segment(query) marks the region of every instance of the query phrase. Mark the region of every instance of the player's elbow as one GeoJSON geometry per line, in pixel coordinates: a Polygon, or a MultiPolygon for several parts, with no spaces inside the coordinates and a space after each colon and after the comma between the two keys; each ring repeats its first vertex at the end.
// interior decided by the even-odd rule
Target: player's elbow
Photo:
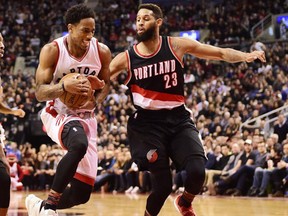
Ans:
{"type": "Polygon", "coordinates": [[[37,101],[42,102],[44,102],[45,101],[43,96],[44,95],[39,92],[39,91],[35,91],[35,96],[37,100],[37,101]]]}

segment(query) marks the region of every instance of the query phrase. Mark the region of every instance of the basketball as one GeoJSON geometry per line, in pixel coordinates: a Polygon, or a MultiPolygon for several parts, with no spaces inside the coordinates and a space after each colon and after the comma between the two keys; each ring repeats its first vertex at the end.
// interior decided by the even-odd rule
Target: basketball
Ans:
{"type": "MultiPolygon", "coordinates": [[[[88,92],[88,96],[84,96],[79,94],[73,93],[66,91],[58,98],[69,108],[78,108],[86,103],[92,95],[93,91],[92,92],[92,88],[90,88],[90,91],[88,92]]],[[[60,82],[64,81],[68,79],[86,79],[88,82],[88,78],[83,75],[80,75],[76,73],[72,73],[65,75],[60,81],[60,82]]],[[[90,86],[90,87],[92,86],[91,85],[89,81],[90,86]]]]}

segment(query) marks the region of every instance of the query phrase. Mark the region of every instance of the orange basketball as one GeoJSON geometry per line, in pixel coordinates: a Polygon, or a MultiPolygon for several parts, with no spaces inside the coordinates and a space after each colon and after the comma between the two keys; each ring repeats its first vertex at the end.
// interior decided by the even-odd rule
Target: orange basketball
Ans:
{"type": "MultiPolygon", "coordinates": [[[[71,93],[66,91],[58,98],[69,108],[78,108],[87,102],[92,95],[92,91],[91,87],[89,93],[88,91],[88,96],[84,96],[79,94],[71,93]]],[[[67,79],[86,79],[89,81],[84,75],[80,75],[76,73],[69,73],[62,78],[60,82],[64,81],[67,79]]],[[[90,82],[88,82],[90,85],[91,86],[90,82]]]]}

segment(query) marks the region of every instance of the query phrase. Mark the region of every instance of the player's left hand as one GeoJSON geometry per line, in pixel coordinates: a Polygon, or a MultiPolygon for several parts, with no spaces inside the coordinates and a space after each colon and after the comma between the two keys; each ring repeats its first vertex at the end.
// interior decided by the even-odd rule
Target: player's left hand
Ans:
{"type": "Polygon", "coordinates": [[[22,118],[25,116],[25,111],[21,109],[16,109],[18,110],[14,110],[13,113],[14,115],[22,118]]]}
{"type": "Polygon", "coordinates": [[[91,86],[91,87],[93,90],[97,90],[101,89],[105,86],[105,82],[104,80],[100,80],[98,77],[94,76],[89,76],[87,77],[90,82],[91,86]]]}
{"type": "Polygon", "coordinates": [[[254,51],[250,53],[248,53],[247,52],[246,57],[245,61],[249,63],[250,62],[254,61],[254,60],[258,59],[262,62],[266,62],[265,52],[263,51],[254,51]]]}

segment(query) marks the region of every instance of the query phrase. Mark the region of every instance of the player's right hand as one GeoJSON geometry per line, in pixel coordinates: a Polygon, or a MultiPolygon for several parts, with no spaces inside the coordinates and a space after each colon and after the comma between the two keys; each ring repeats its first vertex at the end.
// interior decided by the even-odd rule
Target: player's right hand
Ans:
{"type": "Polygon", "coordinates": [[[65,90],[71,93],[78,94],[85,96],[87,96],[90,89],[90,84],[87,78],[81,75],[77,76],[74,76],[64,80],[65,86],[65,90]]]}

